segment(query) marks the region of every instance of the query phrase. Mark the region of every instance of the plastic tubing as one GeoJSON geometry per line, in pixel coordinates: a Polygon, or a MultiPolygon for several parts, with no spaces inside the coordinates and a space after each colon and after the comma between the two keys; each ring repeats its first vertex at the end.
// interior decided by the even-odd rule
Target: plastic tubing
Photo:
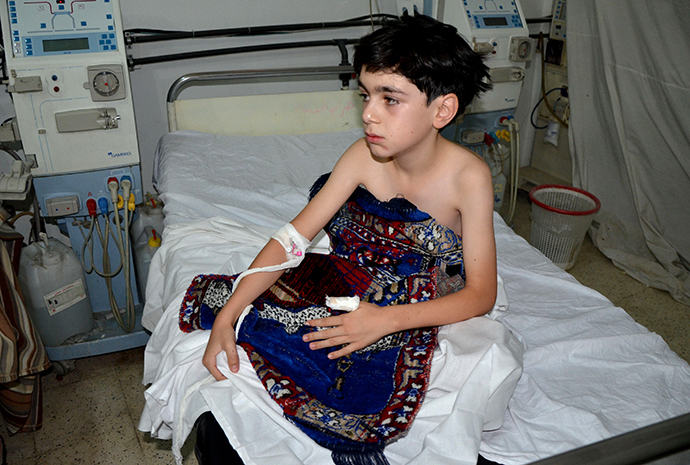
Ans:
{"type": "Polygon", "coordinates": [[[126,303],[128,322],[127,329],[123,328],[128,332],[134,329],[135,313],[133,297],[130,280],[130,255],[129,232],[131,215],[133,215],[133,202],[130,202],[131,190],[131,181],[126,175],[121,180],[121,185],[123,189],[123,195],[124,203],[123,207],[124,227],[124,231],[119,231],[124,234],[124,242],[120,250],[124,263],[124,271],[126,294],[126,303]]]}
{"type": "Polygon", "coordinates": [[[510,205],[507,224],[512,223],[515,211],[517,199],[519,172],[519,127],[517,122],[513,119],[508,122],[508,126],[511,137],[510,147],[511,153],[511,194],[510,205]]]}
{"type": "MultiPolygon", "coordinates": [[[[110,221],[106,220],[106,238],[104,242],[104,267],[107,262],[109,269],[109,255],[107,251],[107,247],[108,237],[112,234],[120,255],[121,266],[124,267],[126,294],[125,318],[123,319],[114,295],[112,289],[112,285],[111,278],[106,278],[106,283],[108,287],[108,291],[113,315],[119,326],[126,332],[130,332],[134,329],[135,319],[133,301],[129,279],[129,270],[128,249],[125,251],[118,206],[118,182],[116,178],[110,178],[107,185],[111,195],[111,202],[113,206],[114,221],[116,226],[114,232],[111,228],[110,221]]],[[[125,202],[124,214],[125,222],[128,225],[127,203],[125,202]]],[[[128,191],[131,187],[131,179],[123,177],[124,184],[128,184],[128,191]]]]}
{"type": "Polygon", "coordinates": [[[114,273],[110,272],[110,259],[108,251],[109,244],[110,230],[108,215],[104,215],[105,221],[105,234],[101,231],[99,222],[96,226],[97,233],[101,242],[103,253],[103,276],[105,280],[109,298],[109,303],[114,316],[120,325],[121,318],[119,311],[119,307],[115,298],[112,286],[112,277],[118,273],[122,265],[122,259],[119,267],[114,273]]]}
{"type": "Polygon", "coordinates": [[[79,229],[84,241],[82,245],[81,256],[81,260],[83,268],[86,273],[90,273],[94,271],[93,260],[93,237],[94,224],[97,220],[93,217],[88,229],[88,234],[85,235],[83,229],[83,224],[79,224],[79,229]],[[86,248],[89,244],[89,254],[91,259],[91,263],[88,267],[86,264],[86,248]]]}
{"type": "MultiPolygon", "coordinates": [[[[116,244],[120,253],[125,272],[125,280],[126,292],[130,290],[129,281],[129,267],[128,262],[124,248],[122,236],[122,230],[119,213],[117,206],[117,200],[113,201],[114,217],[116,226],[115,231],[116,244]]],[[[134,317],[133,312],[130,311],[130,295],[126,296],[127,303],[125,307],[125,317],[124,321],[118,309],[114,311],[114,317],[122,329],[126,332],[131,332],[134,327],[134,317]]],[[[127,218],[126,207],[124,213],[124,217],[127,218]]]]}

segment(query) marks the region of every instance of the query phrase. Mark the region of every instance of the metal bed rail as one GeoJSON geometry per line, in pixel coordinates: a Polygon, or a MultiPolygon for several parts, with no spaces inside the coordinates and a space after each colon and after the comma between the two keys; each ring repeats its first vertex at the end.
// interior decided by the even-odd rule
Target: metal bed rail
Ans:
{"type": "Polygon", "coordinates": [[[640,464],[677,465],[687,465],[690,461],[690,412],[683,415],[654,424],[577,449],[532,463],[531,465],[636,465],[640,464]]]}
{"type": "Polygon", "coordinates": [[[341,80],[346,76],[348,80],[352,78],[354,71],[352,66],[340,65],[336,66],[293,68],[261,69],[192,73],[181,76],[170,86],[167,96],[167,104],[173,104],[184,89],[195,86],[205,86],[226,85],[250,79],[274,79],[300,77],[325,77],[338,76],[341,80]]]}

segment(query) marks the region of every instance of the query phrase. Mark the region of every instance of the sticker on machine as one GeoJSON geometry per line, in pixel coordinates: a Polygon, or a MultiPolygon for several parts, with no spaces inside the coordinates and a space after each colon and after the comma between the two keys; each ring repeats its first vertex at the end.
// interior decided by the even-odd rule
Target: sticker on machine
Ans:
{"type": "Polygon", "coordinates": [[[81,277],[74,282],[58,289],[48,294],[44,295],[44,299],[49,314],[52,316],[70,307],[83,300],[87,297],[86,294],[84,284],[81,277]]]}

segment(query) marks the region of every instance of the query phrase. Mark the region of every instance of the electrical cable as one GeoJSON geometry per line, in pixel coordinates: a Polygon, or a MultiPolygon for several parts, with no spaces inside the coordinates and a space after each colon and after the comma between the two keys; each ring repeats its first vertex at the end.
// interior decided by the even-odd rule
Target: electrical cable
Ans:
{"type": "Polygon", "coordinates": [[[560,90],[562,94],[565,88],[561,87],[551,88],[544,96],[542,96],[534,107],[530,115],[530,122],[532,126],[536,129],[544,129],[548,127],[548,124],[543,126],[538,126],[534,121],[534,114],[546,97],[553,92],[559,90],[560,90]]]}
{"type": "Polygon", "coordinates": [[[157,42],[162,41],[222,37],[259,36],[264,35],[282,34],[307,31],[367,26],[371,23],[382,24],[388,19],[397,19],[397,16],[386,14],[373,14],[370,9],[370,14],[361,17],[340,21],[286,24],[278,25],[252,26],[233,28],[213,29],[197,31],[165,30],[138,28],[123,31],[125,35],[125,39],[128,44],[157,42]]]}
{"type": "Polygon", "coordinates": [[[187,52],[164,55],[142,57],[138,58],[131,58],[128,60],[130,69],[142,65],[189,59],[211,57],[223,55],[265,51],[270,51],[323,46],[338,46],[342,44],[348,45],[358,43],[360,39],[332,39],[328,40],[318,40],[299,42],[276,43],[245,46],[187,52]]]}
{"type": "Polygon", "coordinates": [[[545,64],[546,62],[544,45],[543,40],[543,33],[540,32],[539,37],[538,44],[538,48],[541,52],[541,88],[543,100],[545,105],[549,111],[553,116],[563,127],[568,128],[568,123],[563,120],[556,112],[551,106],[549,102],[546,98],[545,83],[545,64]]]}
{"type": "Polygon", "coordinates": [[[21,157],[17,154],[18,153],[4,144],[0,143],[0,149],[8,154],[13,158],[16,160],[23,161],[21,157]]]}
{"type": "Polygon", "coordinates": [[[24,216],[33,216],[33,212],[29,211],[24,211],[7,220],[7,223],[11,226],[13,226],[16,221],[20,218],[24,216]]]}

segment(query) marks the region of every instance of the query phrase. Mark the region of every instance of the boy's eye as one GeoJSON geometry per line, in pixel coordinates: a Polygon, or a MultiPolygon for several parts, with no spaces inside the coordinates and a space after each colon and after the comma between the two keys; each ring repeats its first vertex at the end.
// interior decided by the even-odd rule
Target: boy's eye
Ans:
{"type": "Polygon", "coordinates": [[[392,97],[385,97],[384,99],[388,105],[393,105],[398,103],[398,100],[392,97]]]}
{"type": "Polygon", "coordinates": [[[363,101],[367,101],[369,100],[369,96],[368,95],[364,93],[360,93],[359,95],[362,99],[363,101]]]}

